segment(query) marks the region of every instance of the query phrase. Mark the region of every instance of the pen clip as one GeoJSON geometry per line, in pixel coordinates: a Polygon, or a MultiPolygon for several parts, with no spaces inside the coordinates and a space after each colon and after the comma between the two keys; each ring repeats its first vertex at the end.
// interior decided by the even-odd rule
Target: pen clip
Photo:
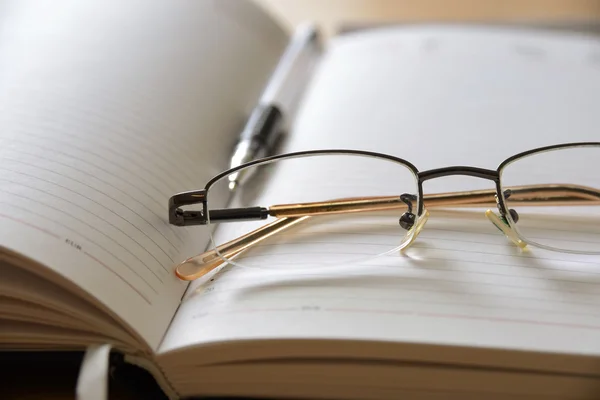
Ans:
{"type": "Polygon", "coordinates": [[[251,141],[251,146],[258,146],[250,151],[254,152],[262,150],[264,152],[259,157],[255,153],[251,159],[259,158],[271,155],[282,132],[284,122],[283,113],[277,105],[273,104],[261,105],[256,108],[250,117],[241,138],[251,141]]]}

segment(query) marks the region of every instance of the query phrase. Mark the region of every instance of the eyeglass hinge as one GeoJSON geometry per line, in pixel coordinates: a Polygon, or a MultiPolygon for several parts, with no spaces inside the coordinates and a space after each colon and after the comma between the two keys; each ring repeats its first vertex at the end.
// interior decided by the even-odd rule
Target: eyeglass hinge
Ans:
{"type": "Polygon", "coordinates": [[[179,207],[183,206],[202,203],[205,210],[206,206],[206,192],[204,189],[193,191],[183,192],[172,196],[169,200],[168,208],[169,216],[169,223],[178,226],[200,225],[204,225],[208,222],[203,211],[198,210],[190,211],[184,211],[179,207]]]}

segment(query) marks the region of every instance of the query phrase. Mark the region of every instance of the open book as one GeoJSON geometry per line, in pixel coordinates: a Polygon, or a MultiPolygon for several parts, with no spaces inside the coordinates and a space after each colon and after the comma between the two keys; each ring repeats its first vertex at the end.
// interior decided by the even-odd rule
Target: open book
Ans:
{"type": "MultiPolygon", "coordinates": [[[[600,313],[600,258],[543,251],[520,253],[483,215],[484,209],[433,210],[426,227],[406,256],[398,256],[392,266],[364,268],[338,266],[326,274],[275,273],[270,269],[290,257],[274,248],[261,251],[261,267],[245,269],[226,264],[190,284],[175,277],[174,265],[209,248],[208,227],[178,227],[168,224],[167,200],[175,193],[201,188],[226,167],[237,135],[286,46],[288,35],[256,5],[240,1],[168,2],[74,2],[47,8],[14,1],[0,7],[0,348],[7,350],[84,349],[89,345],[105,343],[152,372],[170,396],[221,395],[339,398],[505,398],[526,397],[595,398],[600,384],[600,313]]],[[[499,27],[433,25],[383,28],[338,36],[329,41],[309,84],[280,152],[335,148],[378,151],[405,158],[422,169],[464,164],[493,169],[508,156],[531,148],[565,142],[597,140],[600,115],[593,109],[600,99],[600,46],[593,36],[499,27]]],[[[336,199],[345,185],[361,184],[360,179],[313,188],[309,179],[320,171],[301,171],[293,188],[281,180],[265,181],[265,193],[319,190],[336,199]]],[[[436,180],[425,186],[427,193],[490,189],[489,182],[461,177],[436,180]]],[[[238,236],[236,223],[210,227],[223,238],[238,236]]],[[[321,234],[320,244],[342,253],[357,243],[337,244],[321,234]]],[[[238,200],[224,195],[211,201],[223,207],[238,200]]]]}

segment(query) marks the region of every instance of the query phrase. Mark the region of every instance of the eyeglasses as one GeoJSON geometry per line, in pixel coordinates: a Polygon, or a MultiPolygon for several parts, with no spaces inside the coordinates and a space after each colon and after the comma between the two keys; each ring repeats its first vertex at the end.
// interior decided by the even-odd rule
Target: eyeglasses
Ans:
{"type": "Polygon", "coordinates": [[[416,240],[433,208],[488,208],[484,215],[509,239],[522,250],[528,245],[548,250],[582,254],[600,254],[600,208],[586,207],[600,205],[600,141],[549,146],[520,153],[503,161],[496,170],[459,166],[420,171],[410,162],[390,155],[360,150],[316,150],[282,154],[247,163],[219,174],[209,181],[203,189],[176,194],[169,200],[169,222],[176,226],[210,225],[232,222],[237,224],[224,224],[210,233],[211,249],[179,264],[175,270],[179,278],[189,280],[199,278],[226,262],[246,267],[256,267],[267,262],[261,254],[267,252],[272,255],[268,261],[286,265],[299,260],[305,265],[342,265],[395,254],[406,250],[416,240]],[[469,176],[489,180],[495,185],[492,189],[423,194],[423,183],[432,179],[453,175],[469,176]],[[231,200],[228,208],[215,208],[214,204],[224,204],[229,196],[231,200]],[[198,210],[182,210],[194,204],[200,205],[198,210]]]}

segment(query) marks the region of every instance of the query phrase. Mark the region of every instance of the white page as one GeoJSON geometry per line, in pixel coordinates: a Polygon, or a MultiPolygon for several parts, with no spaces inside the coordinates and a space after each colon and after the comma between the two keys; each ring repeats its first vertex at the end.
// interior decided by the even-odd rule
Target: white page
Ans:
{"type": "Polygon", "coordinates": [[[252,3],[235,1],[160,2],[152,1],[40,2],[13,1],[0,5],[0,245],[40,262],[81,287],[140,334],[153,349],[159,343],[187,285],[175,278],[171,267],[189,253],[205,246],[207,231],[201,228],[187,229],[170,226],[167,220],[167,201],[176,192],[198,189],[217,171],[226,166],[235,138],[286,44],[286,35],[252,3]]]}
{"type": "MultiPolygon", "coordinates": [[[[577,256],[539,250],[521,254],[480,212],[434,213],[407,257],[391,256],[363,268],[342,266],[333,273],[275,274],[270,268],[311,261],[303,252],[278,254],[282,247],[260,248],[264,269],[224,268],[221,273],[194,282],[162,346],[162,352],[195,345],[233,340],[278,338],[287,339],[324,338],[415,342],[600,355],[598,339],[600,290],[597,279],[600,269],[599,257],[577,256]]],[[[453,165],[470,165],[495,169],[504,158],[533,147],[569,141],[596,140],[600,117],[592,108],[600,99],[600,74],[597,41],[530,32],[434,27],[389,29],[340,37],[332,43],[311,86],[286,151],[320,148],[352,148],[381,151],[408,159],[422,170],[453,165]]],[[[356,173],[342,174],[338,182],[315,187],[323,170],[294,170],[267,186],[261,205],[270,206],[293,190],[300,194],[326,193],[325,197],[347,196],[349,186],[360,190],[367,184],[385,189],[394,182],[385,176],[369,182],[356,173]]],[[[490,181],[459,177],[435,180],[425,184],[425,192],[494,188],[490,181]]],[[[234,237],[241,224],[223,224],[220,235],[234,237]]],[[[362,246],[349,240],[335,250],[344,255],[362,246]]]]}

